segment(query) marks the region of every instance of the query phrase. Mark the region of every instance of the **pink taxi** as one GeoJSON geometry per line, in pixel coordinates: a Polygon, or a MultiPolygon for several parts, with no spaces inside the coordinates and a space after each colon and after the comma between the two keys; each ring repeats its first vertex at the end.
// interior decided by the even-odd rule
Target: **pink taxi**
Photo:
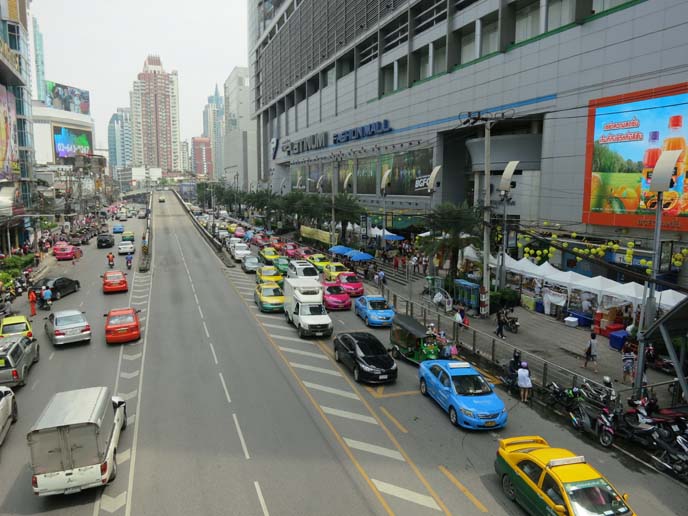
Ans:
{"type": "Polygon", "coordinates": [[[357,297],[364,294],[364,287],[362,282],[356,273],[349,271],[340,273],[337,277],[335,284],[340,285],[347,294],[352,297],[357,297]]]}
{"type": "Polygon", "coordinates": [[[322,284],[324,288],[324,295],[323,295],[325,307],[328,311],[333,310],[350,310],[352,303],[350,297],[342,287],[338,283],[324,282],[322,284]]]}

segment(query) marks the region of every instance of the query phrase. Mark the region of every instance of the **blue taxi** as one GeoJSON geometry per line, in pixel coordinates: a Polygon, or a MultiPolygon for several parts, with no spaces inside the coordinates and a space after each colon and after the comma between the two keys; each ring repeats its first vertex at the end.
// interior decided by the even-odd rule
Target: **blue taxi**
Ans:
{"type": "Polygon", "coordinates": [[[354,311],[356,315],[363,319],[367,326],[391,326],[393,322],[395,314],[394,308],[388,304],[386,299],[382,296],[361,296],[354,302],[354,311]]]}
{"type": "Polygon", "coordinates": [[[113,225],[112,232],[113,234],[124,233],[124,226],[120,224],[116,224],[118,225],[113,225]]]}
{"type": "Polygon", "coordinates": [[[424,395],[433,398],[448,414],[452,424],[469,429],[483,430],[501,428],[505,426],[507,421],[507,413],[504,403],[494,391],[493,387],[480,373],[467,362],[452,360],[427,360],[420,363],[419,372],[420,392],[424,395]]]}

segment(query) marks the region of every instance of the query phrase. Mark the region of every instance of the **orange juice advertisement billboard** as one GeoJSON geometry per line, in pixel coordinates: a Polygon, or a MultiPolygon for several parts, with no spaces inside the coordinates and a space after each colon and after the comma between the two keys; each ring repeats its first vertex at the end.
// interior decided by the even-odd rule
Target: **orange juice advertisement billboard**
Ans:
{"type": "Polygon", "coordinates": [[[600,225],[648,228],[654,227],[657,202],[657,193],[649,191],[653,169],[663,150],[682,150],[674,171],[671,189],[663,194],[663,228],[688,232],[688,143],[688,83],[678,85],[594,100],[589,105],[583,222],[600,225]]]}

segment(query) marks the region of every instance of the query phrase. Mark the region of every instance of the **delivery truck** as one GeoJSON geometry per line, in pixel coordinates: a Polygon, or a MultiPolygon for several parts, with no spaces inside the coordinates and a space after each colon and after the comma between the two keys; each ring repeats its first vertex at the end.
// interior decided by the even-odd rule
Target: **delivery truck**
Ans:
{"type": "Polygon", "coordinates": [[[295,326],[300,337],[310,336],[321,337],[328,337],[332,335],[333,329],[333,323],[326,310],[323,301],[323,286],[314,278],[287,278],[284,282],[284,310],[287,320],[295,326]]]}

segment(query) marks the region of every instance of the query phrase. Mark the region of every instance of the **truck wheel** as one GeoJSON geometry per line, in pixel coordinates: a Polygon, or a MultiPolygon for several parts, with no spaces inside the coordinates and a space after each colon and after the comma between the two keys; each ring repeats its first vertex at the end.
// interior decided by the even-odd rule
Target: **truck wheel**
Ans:
{"type": "Polygon", "coordinates": [[[299,327],[298,325],[297,331],[299,338],[304,338],[305,335],[303,330],[300,325],[299,327]]]}

